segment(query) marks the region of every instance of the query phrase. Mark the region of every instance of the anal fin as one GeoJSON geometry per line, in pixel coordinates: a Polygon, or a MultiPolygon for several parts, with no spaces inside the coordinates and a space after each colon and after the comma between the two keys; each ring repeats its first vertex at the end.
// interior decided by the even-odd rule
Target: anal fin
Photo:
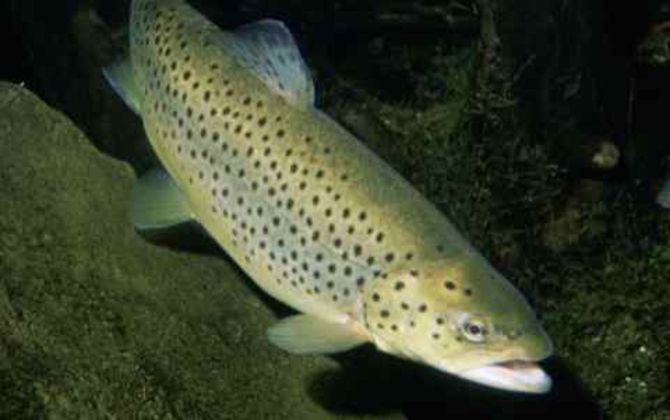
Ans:
{"type": "Polygon", "coordinates": [[[309,315],[302,314],[288,317],[280,321],[268,329],[267,334],[269,340],[275,345],[290,353],[297,354],[324,354],[345,351],[367,342],[367,338],[356,332],[350,324],[328,321],[309,315]]]}
{"type": "Polygon", "coordinates": [[[130,57],[126,55],[103,69],[103,74],[110,85],[114,90],[123,100],[126,105],[135,113],[141,115],[141,97],[139,89],[134,78],[130,57]]]}

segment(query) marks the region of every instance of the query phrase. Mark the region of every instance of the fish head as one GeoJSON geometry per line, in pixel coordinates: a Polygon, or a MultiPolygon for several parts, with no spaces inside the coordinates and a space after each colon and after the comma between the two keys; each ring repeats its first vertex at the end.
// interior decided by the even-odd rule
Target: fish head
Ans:
{"type": "Polygon", "coordinates": [[[402,268],[373,280],[367,285],[363,295],[363,307],[366,327],[377,347],[383,351],[430,365],[441,370],[478,383],[506,390],[533,393],[547,393],[551,387],[551,378],[536,363],[552,354],[553,348],[551,341],[523,296],[500,274],[475,252],[464,256],[402,268]]]}

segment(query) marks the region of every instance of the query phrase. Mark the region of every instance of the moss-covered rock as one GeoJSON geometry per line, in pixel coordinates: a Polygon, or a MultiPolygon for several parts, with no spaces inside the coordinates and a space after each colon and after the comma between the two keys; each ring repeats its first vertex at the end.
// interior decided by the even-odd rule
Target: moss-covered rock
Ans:
{"type": "MultiPolygon", "coordinates": [[[[129,166],[99,154],[73,124],[22,88],[2,82],[0,86],[0,348],[0,418],[162,418],[299,419],[367,418],[374,416],[347,416],[328,412],[309,396],[313,381],[336,367],[331,360],[319,357],[291,357],[274,348],[265,340],[264,329],[274,321],[271,312],[249,288],[243,276],[224,259],[178,252],[151,245],[137,235],[128,222],[127,212],[133,176],[129,166]]],[[[382,418],[397,417],[386,410],[382,418]]]]}

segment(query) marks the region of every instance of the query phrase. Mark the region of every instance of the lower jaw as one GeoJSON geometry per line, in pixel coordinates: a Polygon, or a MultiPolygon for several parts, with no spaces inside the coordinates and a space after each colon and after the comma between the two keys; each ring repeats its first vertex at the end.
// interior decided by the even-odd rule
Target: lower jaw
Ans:
{"type": "Polygon", "coordinates": [[[534,393],[547,393],[551,388],[551,379],[539,366],[536,362],[532,362],[519,360],[511,360],[467,370],[459,374],[462,378],[492,387],[515,392],[534,393]]]}

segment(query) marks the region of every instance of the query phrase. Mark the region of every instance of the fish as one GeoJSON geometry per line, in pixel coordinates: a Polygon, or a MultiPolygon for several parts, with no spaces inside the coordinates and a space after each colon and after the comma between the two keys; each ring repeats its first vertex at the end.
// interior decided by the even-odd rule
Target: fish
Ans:
{"type": "Polygon", "coordinates": [[[655,203],[664,209],[670,209],[670,176],[666,177],[661,186],[658,190],[655,196],[655,203]]]}
{"type": "Polygon", "coordinates": [[[267,339],[281,349],[294,354],[331,354],[369,343],[381,351],[430,366],[461,378],[495,388],[527,393],[545,393],[551,389],[552,379],[538,363],[553,354],[553,344],[524,296],[464,238],[447,218],[403,177],[316,105],[314,81],[290,30],[279,20],[264,19],[229,30],[221,29],[183,0],[132,0],[130,13],[128,54],[103,70],[114,90],[141,119],[148,140],[164,168],[149,171],[137,181],[132,212],[133,222],[138,229],[157,229],[188,221],[198,222],[263,291],[299,312],[267,328],[267,339]]]}

